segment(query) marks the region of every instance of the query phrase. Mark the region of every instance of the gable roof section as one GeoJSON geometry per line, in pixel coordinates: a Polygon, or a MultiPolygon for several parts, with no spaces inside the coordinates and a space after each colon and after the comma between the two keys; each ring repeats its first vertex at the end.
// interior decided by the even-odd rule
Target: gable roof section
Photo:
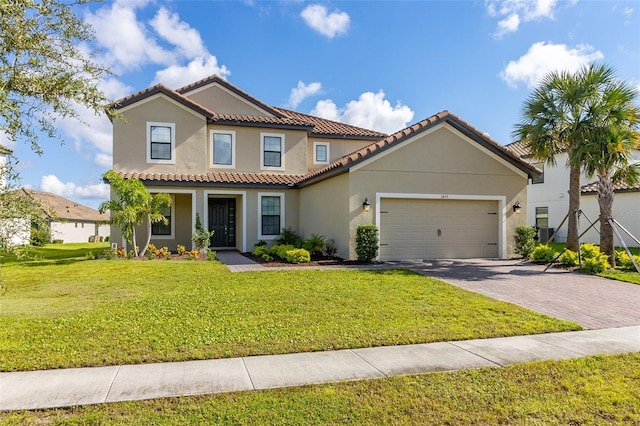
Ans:
{"type": "Polygon", "coordinates": [[[217,84],[237,95],[250,103],[270,113],[278,118],[282,118],[282,116],[278,110],[266,104],[219,76],[215,74],[183,87],[176,89],[177,93],[184,95],[194,90],[213,84],[217,84]]]}
{"type": "Polygon", "coordinates": [[[174,90],[162,84],[158,84],[113,102],[108,106],[117,109],[121,109],[158,94],[162,94],[179,103],[203,115],[210,123],[226,125],[234,125],[260,127],[285,128],[308,131],[313,135],[332,138],[347,138],[369,140],[378,140],[387,136],[386,134],[313,116],[268,105],[250,95],[239,88],[216,75],[213,75],[178,89],[174,90]],[[261,116],[229,114],[213,111],[187,97],[185,94],[210,84],[218,84],[260,108],[272,114],[274,116],[261,116]]]}
{"type": "Polygon", "coordinates": [[[33,190],[22,189],[25,193],[38,203],[50,219],[55,220],[81,221],[88,222],[105,222],[110,220],[108,213],[102,214],[96,210],[73,201],[51,193],[33,190]]]}
{"type": "Polygon", "coordinates": [[[216,114],[208,109],[160,83],[116,101],[109,105],[108,108],[121,109],[158,94],[162,94],[191,109],[198,112],[207,118],[213,117],[216,114]]]}
{"type": "Polygon", "coordinates": [[[382,140],[373,143],[341,158],[323,168],[312,171],[297,183],[302,186],[308,185],[335,175],[346,172],[352,167],[392,147],[396,146],[421,133],[442,123],[446,123],[498,156],[530,176],[539,176],[542,172],[526,162],[479,130],[450,112],[445,110],[395,133],[382,140]]]}

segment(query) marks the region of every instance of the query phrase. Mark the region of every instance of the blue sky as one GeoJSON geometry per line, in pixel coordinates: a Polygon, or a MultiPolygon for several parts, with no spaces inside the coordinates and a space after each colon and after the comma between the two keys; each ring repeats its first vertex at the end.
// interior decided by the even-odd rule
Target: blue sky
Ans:
{"type": "MultiPolygon", "coordinates": [[[[520,115],[522,105],[538,78],[553,69],[574,70],[587,63],[605,63],[614,67],[619,77],[640,88],[640,4],[633,1],[482,0],[474,1],[356,1],[307,2],[291,0],[265,1],[120,0],[94,4],[76,11],[95,28],[99,57],[115,74],[101,85],[113,101],[160,82],[174,89],[216,73],[264,102],[390,133],[444,110],[451,111],[503,144],[512,143],[511,132],[520,115]]],[[[54,193],[95,208],[108,197],[108,190],[100,176],[111,167],[111,125],[108,119],[80,111],[89,126],[70,121],[57,123],[66,143],[62,147],[56,140],[40,140],[45,152],[38,158],[25,143],[10,144],[0,134],[0,143],[15,149],[22,185],[54,193]]]]}

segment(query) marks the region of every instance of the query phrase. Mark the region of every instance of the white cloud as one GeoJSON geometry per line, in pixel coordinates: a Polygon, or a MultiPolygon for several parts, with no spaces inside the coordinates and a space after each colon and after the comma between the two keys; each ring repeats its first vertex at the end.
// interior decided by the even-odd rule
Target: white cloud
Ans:
{"type": "Polygon", "coordinates": [[[503,18],[498,23],[498,28],[494,35],[498,39],[508,33],[514,32],[518,30],[521,23],[544,18],[549,19],[553,19],[557,0],[485,0],[486,10],[490,16],[503,18]]]}
{"type": "Polygon", "coordinates": [[[191,59],[194,58],[207,56],[209,53],[204,45],[200,35],[198,31],[192,28],[186,22],[181,21],[177,13],[171,13],[162,6],[150,23],[153,28],[163,39],[176,46],[184,56],[191,59]]]}
{"type": "Polygon", "coordinates": [[[347,32],[350,22],[350,16],[345,12],[340,12],[336,11],[328,13],[327,7],[317,4],[307,6],[301,13],[301,16],[310,28],[329,38],[333,38],[337,35],[341,35],[347,32]]]}
{"type": "Polygon", "coordinates": [[[524,83],[529,87],[534,87],[544,75],[552,71],[564,71],[575,72],[583,66],[595,61],[602,59],[604,55],[589,45],[579,45],[574,48],[571,48],[563,44],[556,44],[541,42],[537,42],[531,46],[526,54],[514,61],[510,61],[503,71],[500,72],[500,76],[510,87],[517,87],[520,83],[524,83]]]}
{"type": "Polygon", "coordinates": [[[109,185],[103,183],[89,184],[85,186],[79,186],[72,182],[63,183],[59,178],[54,175],[46,175],[41,178],[40,186],[40,190],[58,195],[66,198],[75,199],[79,198],[88,199],[110,199],[109,185]]]}
{"type": "Polygon", "coordinates": [[[518,14],[515,13],[510,15],[506,18],[498,22],[498,29],[496,33],[496,37],[502,37],[504,34],[517,31],[519,27],[520,23],[520,19],[518,14]]]}
{"type": "Polygon", "coordinates": [[[117,72],[124,70],[136,69],[147,63],[162,64],[171,64],[176,60],[175,54],[161,47],[149,33],[144,24],[137,19],[135,7],[144,6],[147,2],[114,2],[110,6],[106,6],[86,15],[85,19],[94,29],[97,44],[105,50],[103,59],[111,68],[117,72]]]}
{"type": "MultiPolygon", "coordinates": [[[[64,135],[64,139],[68,142],[73,142],[77,151],[84,153],[86,158],[92,158],[95,165],[102,167],[111,167],[112,139],[112,125],[105,114],[97,115],[92,111],[76,104],[75,109],[79,116],[79,119],[64,118],[57,122],[57,127],[64,135]]],[[[106,94],[109,99],[118,99],[130,94],[133,89],[115,78],[111,78],[102,81],[99,87],[106,94]]]]}
{"type": "Polygon", "coordinates": [[[226,77],[231,74],[225,65],[219,66],[216,56],[210,55],[206,58],[198,57],[185,66],[176,65],[172,65],[155,73],[154,83],[162,83],[171,88],[175,89],[196,81],[213,74],[217,74],[221,77],[226,77]]]}
{"type": "Polygon", "coordinates": [[[288,102],[288,106],[295,108],[305,99],[308,97],[313,96],[321,92],[322,88],[322,84],[319,82],[312,82],[307,85],[301,81],[299,81],[297,87],[292,89],[289,98],[288,102]]]}
{"type": "Polygon", "coordinates": [[[362,93],[358,100],[351,101],[343,108],[339,109],[332,100],[327,100],[319,101],[311,114],[324,118],[338,121],[357,126],[375,130],[386,133],[392,133],[406,127],[413,118],[414,113],[408,106],[403,105],[399,102],[394,106],[386,99],[383,90],[377,93],[369,92],[362,93]]]}

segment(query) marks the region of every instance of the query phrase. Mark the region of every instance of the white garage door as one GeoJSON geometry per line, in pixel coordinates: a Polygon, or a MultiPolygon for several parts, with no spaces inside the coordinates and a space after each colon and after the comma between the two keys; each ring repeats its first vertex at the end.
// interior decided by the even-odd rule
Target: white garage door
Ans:
{"type": "Polygon", "coordinates": [[[382,199],[380,211],[380,260],[467,258],[495,258],[499,256],[498,249],[499,230],[498,201],[410,199],[382,199]]]}

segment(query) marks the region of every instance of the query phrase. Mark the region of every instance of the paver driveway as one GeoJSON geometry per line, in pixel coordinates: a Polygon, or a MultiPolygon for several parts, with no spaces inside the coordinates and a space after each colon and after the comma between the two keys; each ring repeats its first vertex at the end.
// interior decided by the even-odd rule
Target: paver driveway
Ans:
{"type": "Polygon", "coordinates": [[[544,265],[537,265],[514,260],[464,259],[466,260],[431,260],[413,264],[412,268],[422,274],[438,278],[462,288],[525,307],[558,318],[573,321],[588,329],[596,329],[640,325],[640,285],[631,284],[554,268],[544,271],[544,265]]]}

